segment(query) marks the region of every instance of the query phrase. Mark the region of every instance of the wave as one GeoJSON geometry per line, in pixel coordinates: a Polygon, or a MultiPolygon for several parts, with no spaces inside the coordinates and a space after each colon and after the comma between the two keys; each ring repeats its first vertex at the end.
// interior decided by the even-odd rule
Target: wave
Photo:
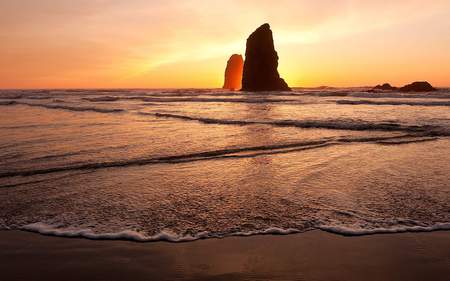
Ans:
{"type": "Polygon", "coordinates": [[[43,183],[54,182],[55,180],[66,179],[71,176],[76,176],[85,175],[93,172],[95,171],[86,171],[88,172],[84,172],[69,174],[64,174],[59,176],[53,177],[47,177],[43,179],[27,181],[25,181],[9,184],[2,185],[0,188],[13,188],[25,186],[34,184],[43,183]]]}
{"type": "Polygon", "coordinates": [[[379,141],[376,143],[383,145],[399,145],[403,144],[416,143],[434,141],[440,139],[436,137],[425,137],[423,138],[410,139],[402,140],[398,140],[400,141],[394,140],[379,141]]]}
{"type": "Polygon", "coordinates": [[[302,233],[313,230],[320,230],[344,236],[358,236],[378,234],[417,232],[428,232],[450,230],[450,223],[438,223],[428,226],[403,226],[401,225],[383,228],[369,228],[365,229],[357,227],[333,226],[323,226],[309,227],[304,229],[271,227],[264,229],[245,232],[234,232],[217,234],[205,231],[202,231],[195,234],[187,234],[185,235],[177,234],[167,230],[162,231],[154,235],[147,235],[131,230],[125,230],[114,232],[97,233],[90,229],[82,229],[64,228],[57,225],[51,225],[39,222],[19,227],[19,230],[33,232],[45,235],[74,238],[85,238],[95,240],[124,240],[138,242],[155,242],[159,241],[174,242],[189,242],[201,239],[214,238],[222,238],[236,236],[273,235],[285,235],[302,233]]]}
{"type": "Polygon", "coordinates": [[[318,92],[316,91],[312,92],[308,91],[300,93],[304,96],[325,97],[350,97],[369,98],[373,99],[384,98],[393,98],[416,99],[426,99],[430,98],[435,99],[450,99],[450,95],[448,89],[444,91],[432,92],[426,93],[414,93],[392,92],[381,92],[373,93],[366,90],[356,91],[334,91],[318,92]]]}
{"type": "Polygon", "coordinates": [[[100,113],[118,113],[126,111],[123,109],[115,108],[111,109],[105,108],[90,107],[82,106],[73,106],[54,104],[48,104],[30,103],[13,101],[10,101],[6,102],[0,102],[0,106],[4,106],[23,105],[33,107],[41,107],[49,109],[57,109],[80,112],[89,111],[100,113]]]}
{"type": "Polygon", "coordinates": [[[6,95],[4,94],[0,95],[0,99],[9,99],[13,100],[18,99],[22,99],[24,96],[21,94],[11,94],[7,93],[6,95]]]}
{"type": "Polygon", "coordinates": [[[53,97],[49,96],[29,96],[25,97],[28,99],[41,100],[50,99],[53,97]]]}
{"type": "Polygon", "coordinates": [[[121,99],[121,97],[107,96],[103,96],[101,97],[83,98],[83,100],[86,100],[92,102],[110,102],[117,101],[121,99]]]}
{"type": "Polygon", "coordinates": [[[446,102],[442,101],[419,102],[409,101],[380,101],[360,100],[338,100],[337,99],[336,104],[353,105],[398,105],[419,106],[450,106],[450,101],[446,102]]]}
{"type": "Polygon", "coordinates": [[[402,233],[407,232],[427,232],[443,230],[450,230],[450,223],[437,223],[430,226],[402,226],[402,225],[383,228],[369,228],[365,229],[361,228],[355,228],[339,226],[319,226],[318,229],[329,232],[342,235],[349,236],[358,236],[374,234],[402,233]]]}
{"type": "Polygon", "coordinates": [[[40,233],[40,234],[64,237],[72,237],[70,238],[78,237],[96,240],[128,240],[138,242],[164,241],[173,242],[185,242],[192,241],[207,237],[207,232],[201,232],[194,236],[190,235],[182,236],[170,232],[164,231],[153,236],[147,236],[138,232],[130,230],[126,230],[114,233],[96,233],[89,229],[78,229],[80,230],[63,229],[50,225],[42,223],[36,223],[27,225],[20,228],[22,230],[40,233]]]}
{"type": "Polygon", "coordinates": [[[102,151],[102,149],[85,149],[87,150],[82,150],[64,153],[56,154],[47,154],[43,156],[34,157],[27,160],[28,161],[40,161],[44,160],[47,161],[53,159],[68,158],[66,157],[76,156],[80,155],[85,154],[102,151]]]}
{"type": "MultiPolygon", "coordinates": [[[[273,98],[272,95],[243,95],[232,93],[209,93],[206,95],[200,92],[194,94],[190,93],[154,93],[137,96],[107,96],[91,97],[81,98],[84,100],[92,102],[112,102],[120,100],[139,100],[145,102],[158,102],[167,103],[190,102],[199,102],[206,103],[204,102],[219,103],[271,103],[294,102],[299,102],[298,100],[290,99],[273,98]]],[[[283,95],[274,95],[278,97],[283,95]]]]}
{"type": "MultiPolygon", "coordinates": [[[[106,96],[96,96],[83,98],[83,100],[94,102],[105,102],[121,100],[132,100],[151,101],[155,100],[163,102],[165,101],[187,102],[191,101],[196,102],[225,102],[229,101],[234,102],[245,102],[249,100],[260,99],[278,102],[286,101],[278,97],[300,97],[305,95],[299,92],[267,92],[247,93],[219,90],[203,90],[187,91],[181,90],[183,91],[154,91],[138,93],[140,92],[123,92],[128,95],[106,96]]],[[[106,94],[109,92],[92,92],[91,95],[106,94]]]]}
{"type": "Polygon", "coordinates": [[[391,131],[417,133],[422,133],[429,136],[450,136],[450,132],[441,127],[426,125],[405,125],[396,123],[386,122],[375,123],[358,120],[348,119],[320,120],[279,120],[263,121],[241,120],[219,119],[199,117],[166,113],[150,113],[140,112],[141,115],[148,115],[161,118],[169,118],[200,122],[206,124],[239,125],[239,126],[252,125],[266,125],[282,127],[314,128],[321,129],[347,130],[356,131],[391,131]]]}
{"type": "Polygon", "coordinates": [[[316,91],[312,92],[302,92],[302,95],[305,96],[324,97],[345,97],[351,95],[351,93],[345,91],[341,91],[323,92],[319,92],[316,91]]]}
{"type": "Polygon", "coordinates": [[[261,97],[247,96],[249,97],[237,98],[198,98],[194,97],[184,98],[170,98],[152,97],[138,98],[145,102],[162,102],[166,103],[183,102],[200,102],[205,103],[203,102],[220,103],[276,103],[299,102],[298,100],[288,99],[279,99],[273,98],[261,97]]]}
{"type": "Polygon", "coordinates": [[[321,147],[332,144],[326,144],[325,141],[317,141],[319,142],[296,143],[280,145],[264,146],[217,150],[170,156],[151,158],[145,158],[107,162],[85,163],[69,166],[62,166],[40,169],[13,171],[0,173],[0,178],[23,176],[29,176],[76,170],[91,170],[108,168],[134,166],[157,164],[181,163],[222,158],[234,158],[253,157],[265,154],[286,153],[283,149],[290,149],[289,153],[294,149],[309,149],[321,147]]]}
{"type": "Polygon", "coordinates": [[[307,150],[323,148],[328,146],[352,143],[381,143],[391,140],[403,140],[407,143],[420,142],[427,138],[408,135],[381,137],[365,137],[355,138],[347,137],[325,138],[313,141],[307,141],[283,144],[233,148],[217,150],[198,152],[194,153],[151,158],[143,158],[105,162],[84,163],[67,166],[61,166],[39,169],[10,171],[0,173],[0,178],[23,176],[21,177],[69,171],[92,170],[120,167],[140,166],[145,165],[172,164],[201,161],[223,159],[250,158],[265,155],[269,155],[289,153],[307,150]]]}
{"type": "MultiPolygon", "coordinates": [[[[50,124],[30,124],[20,125],[4,126],[0,126],[0,129],[8,129],[12,130],[17,129],[21,130],[26,129],[47,128],[52,128],[63,127],[67,125],[63,123],[52,123],[50,124]]],[[[88,123],[81,125],[78,127],[83,127],[102,126],[106,124],[115,124],[113,123],[88,123]]],[[[4,148],[1,145],[0,148],[4,148]]]]}
{"type": "Polygon", "coordinates": [[[97,233],[90,229],[78,229],[62,228],[57,225],[51,225],[39,222],[20,227],[19,229],[25,231],[33,232],[45,235],[74,238],[85,238],[95,240],[127,240],[137,242],[154,242],[158,241],[175,242],[189,242],[201,239],[214,238],[223,238],[233,236],[273,235],[285,235],[299,233],[306,231],[292,228],[286,229],[276,227],[272,227],[265,229],[246,232],[234,232],[222,234],[216,234],[204,231],[193,234],[180,235],[166,230],[151,236],[147,235],[131,230],[125,230],[117,232],[97,233]]]}
{"type": "Polygon", "coordinates": [[[19,104],[15,101],[0,101],[0,106],[6,106],[19,104]]]}

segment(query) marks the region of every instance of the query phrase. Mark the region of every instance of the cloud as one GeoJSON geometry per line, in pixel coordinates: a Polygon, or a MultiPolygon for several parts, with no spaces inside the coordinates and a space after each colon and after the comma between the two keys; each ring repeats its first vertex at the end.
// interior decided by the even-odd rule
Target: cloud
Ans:
{"type": "MultiPolygon", "coordinates": [[[[398,30],[399,34],[413,33],[410,26],[425,19],[431,19],[437,24],[450,14],[450,2],[442,0],[437,0],[427,3],[416,0],[381,1],[329,0],[310,1],[304,0],[246,0],[212,1],[188,0],[184,1],[168,0],[132,0],[128,1],[112,0],[80,0],[76,1],[62,0],[18,0],[14,1],[0,1],[0,61],[8,70],[8,78],[26,73],[30,77],[50,77],[57,80],[58,74],[69,75],[81,83],[88,73],[90,77],[101,77],[103,81],[130,78],[155,72],[167,66],[179,67],[188,64],[194,64],[206,61],[215,61],[210,66],[212,72],[222,68],[223,64],[217,64],[218,58],[225,59],[233,53],[245,53],[245,38],[262,23],[269,22],[274,32],[277,48],[287,53],[279,53],[281,57],[289,56],[292,63],[300,59],[296,52],[288,53],[290,46],[316,46],[336,40],[362,40],[364,34],[379,34],[387,30],[398,30]]],[[[447,46],[447,38],[433,38],[436,45],[447,46]]],[[[1,83],[6,83],[6,73],[0,74],[1,83]]],[[[449,56],[442,52],[441,56],[449,56]]]]}

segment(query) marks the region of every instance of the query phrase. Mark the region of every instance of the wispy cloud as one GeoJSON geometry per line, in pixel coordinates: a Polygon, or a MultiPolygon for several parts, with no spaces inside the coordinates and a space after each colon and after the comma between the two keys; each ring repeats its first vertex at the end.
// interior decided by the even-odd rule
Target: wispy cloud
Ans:
{"type": "MultiPolygon", "coordinates": [[[[449,60],[448,48],[450,40],[439,32],[440,26],[445,26],[450,13],[450,1],[436,0],[427,3],[417,0],[380,1],[326,0],[311,1],[307,0],[233,0],[227,1],[213,0],[209,1],[193,0],[180,1],[172,0],[132,0],[128,1],[112,0],[80,0],[75,2],[67,0],[18,0],[0,2],[0,62],[7,71],[0,71],[0,87],[37,84],[52,86],[59,77],[73,82],[74,86],[92,86],[96,83],[120,80],[133,82],[135,77],[155,74],[162,69],[170,66],[176,69],[187,65],[209,61],[213,62],[208,67],[214,72],[223,67],[223,62],[218,64],[218,58],[225,60],[231,53],[245,53],[245,39],[260,23],[269,22],[272,26],[277,46],[281,57],[289,57],[289,62],[301,64],[303,57],[293,47],[312,46],[310,56],[317,56],[316,62],[320,63],[322,47],[326,42],[349,40],[355,45],[360,45],[372,35],[378,36],[384,32],[394,30],[405,40],[405,34],[414,37],[419,35],[410,26],[423,22],[434,45],[438,46],[435,55],[443,61],[449,60]],[[49,77],[48,81],[40,78],[49,77]]],[[[395,44],[390,44],[385,56],[391,54],[402,55],[395,46],[396,37],[391,37],[395,44]]],[[[173,77],[160,80],[162,86],[171,83],[173,77]]],[[[416,46],[410,45],[411,54],[420,51],[416,46]]],[[[211,86],[211,80],[205,80],[205,85],[211,86]]],[[[411,69],[420,67],[410,64],[411,69]]]]}

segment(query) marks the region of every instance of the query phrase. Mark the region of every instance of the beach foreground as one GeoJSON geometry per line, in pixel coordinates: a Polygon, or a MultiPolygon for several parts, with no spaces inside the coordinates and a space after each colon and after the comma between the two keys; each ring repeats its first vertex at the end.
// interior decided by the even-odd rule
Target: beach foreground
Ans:
{"type": "Polygon", "coordinates": [[[354,237],[346,237],[319,231],[312,231],[298,235],[276,236],[270,235],[201,240],[187,243],[169,243],[165,242],[141,243],[122,241],[100,241],[43,236],[32,233],[16,231],[1,231],[0,236],[0,270],[3,281],[16,280],[217,280],[408,280],[447,280],[450,273],[450,232],[386,234],[354,237]]]}

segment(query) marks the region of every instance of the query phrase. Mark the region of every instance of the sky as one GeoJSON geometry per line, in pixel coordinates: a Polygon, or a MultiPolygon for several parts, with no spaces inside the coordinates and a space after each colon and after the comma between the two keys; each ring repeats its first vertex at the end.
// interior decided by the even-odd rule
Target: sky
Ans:
{"type": "Polygon", "coordinates": [[[222,86],[226,62],[233,53],[245,54],[245,40],[256,28],[266,22],[271,25],[279,58],[279,73],[293,87],[326,86],[369,86],[387,82],[399,86],[415,81],[426,80],[439,87],[450,86],[450,0],[421,1],[411,0],[374,1],[338,0],[229,0],[225,1],[211,0],[20,0],[0,0],[0,88],[213,88],[222,86]]]}

